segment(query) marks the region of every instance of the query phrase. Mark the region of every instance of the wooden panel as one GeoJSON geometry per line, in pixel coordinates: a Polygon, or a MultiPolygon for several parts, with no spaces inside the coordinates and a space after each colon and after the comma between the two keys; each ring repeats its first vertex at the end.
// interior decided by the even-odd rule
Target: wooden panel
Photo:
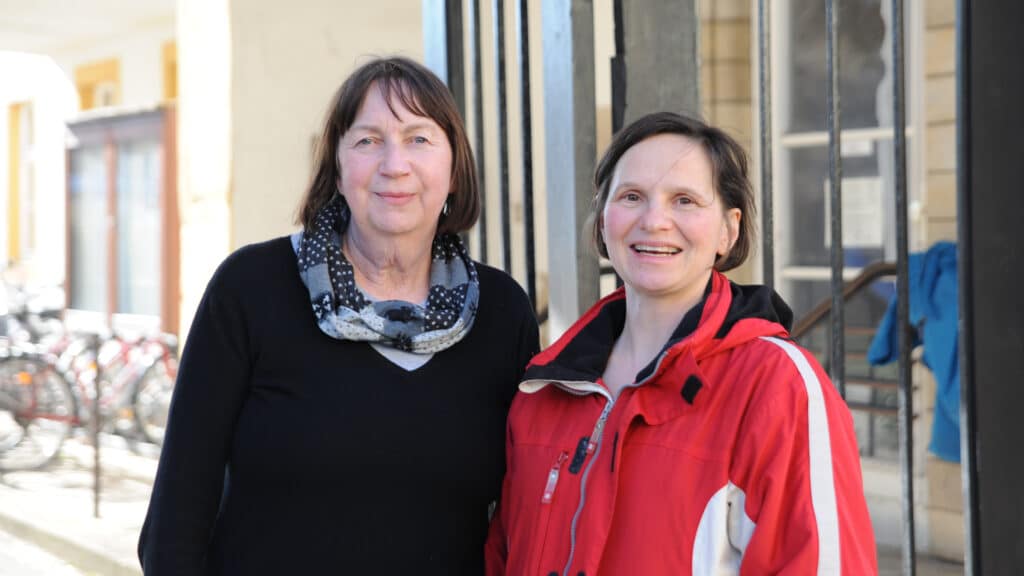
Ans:
{"type": "Polygon", "coordinates": [[[177,80],[178,76],[177,72],[178,68],[176,42],[170,41],[163,45],[162,50],[163,90],[163,96],[165,102],[177,99],[177,80]]]}
{"type": "Polygon", "coordinates": [[[177,334],[179,328],[180,294],[180,222],[177,189],[176,118],[176,108],[172,105],[165,110],[163,130],[163,152],[164,156],[161,201],[163,217],[162,272],[163,282],[161,323],[163,332],[177,334]]]}
{"type": "Polygon", "coordinates": [[[7,260],[16,262],[20,259],[21,251],[20,243],[21,233],[20,227],[21,221],[20,195],[21,137],[20,123],[23,104],[17,103],[9,105],[8,129],[9,139],[8,146],[9,156],[8,173],[9,177],[8,186],[7,225],[8,236],[7,241],[8,249],[7,260]]]}
{"type": "Polygon", "coordinates": [[[107,104],[114,105],[120,103],[121,84],[120,79],[120,65],[119,60],[115,58],[81,65],[74,68],[75,83],[80,99],[81,109],[86,110],[105,104],[96,101],[95,97],[97,88],[104,85],[110,86],[113,91],[112,98],[107,104]]]}

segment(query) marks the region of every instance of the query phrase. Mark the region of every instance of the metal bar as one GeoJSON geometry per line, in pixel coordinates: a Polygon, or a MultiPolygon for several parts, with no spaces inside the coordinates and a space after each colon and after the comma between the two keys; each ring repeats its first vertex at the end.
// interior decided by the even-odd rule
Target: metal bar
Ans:
{"type": "Polygon", "coordinates": [[[479,258],[481,262],[488,262],[486,196],[485,189],[486,177],[485,148],[483,106],[483,85],[481,56],[482,36],[480,10],[480,0],[473,0],[472,5],[473,16],[472,20],[473,32],[474,106],[475,149],[480,200],[480,214],[477,226],[479,231],[479,258]]]}
{"type": "Polygon", "coordinates": [[[89,350],[93,357],[96,367],[94,379],[94,395],[91,414],[92,422],[91,431],[94,450],[93,489],[93,510],[94,518],[100,518],[101,486],[102,471],[101,466],[101,444],[100,433],[102,426],[100,404],[102,397],[102,386],[103,370],[99,360],[100,340],[98,335],[89,335],[89,350]]]}
{"type": "Polygon", "coordinates": [[[548,332],[552,341],[561,335],[599,296],[598,263],[579,233],[590,214],[593,196],[592,179],[596,155],[596,126],[594,84],[594,14],[592,0],[550,0],[541,3],[544,83],[544,114],[546,171],[547,207],[549,268],[558,275],[557,282],[549,282],[549,317],[548,332]]]}
{"type": "Polygon", "coordinates": [[[463,14],[463,5],[462,0],[447,0],[445,4],[446,52],[447,83],[452,93],[458,109],[464,119],[466,115],[466,105],[464,51],[463,14]]]}
{"type": "MultiPolygon", "coordinates": [[[[615,41],[615,55],[612,59],[611,64],[612,94],[612,129],[614,134],[623,128],[625,118],[627,89],[626,85],[628,80],[626,72],[625,24],[623,10],[623,0],[613,0],[614,35],[615,41]]],[[[616,288],[621,288],[624,284],[622,278],[612,268],[611,272],[614,276],[616,288]]]]}
{"type": "Polygon", "coordinates": [[[913,473],[913,406],[911,372],[911,349],[909,312],[908,229],[909,225],[907,203],[905,89],[903,0],[892,0],[891,10],[892,32],[894,149],[897,258],[897,311],[899,331],[898,338],[899,347],[898,390],[899,448],[901,461],[902,545],[902,574],[910,576],[916,575],[913,473]]]}
{"type": "Polygon", "coordinates": [[[519,46],[522,132],[522,165],[526,274],[527,294],[536,311],[537,302],[536,295],[536,273],[535,254],[532,143],[532,127],[530,69],[529,22],[528,17],[528,0],[520,0],[518,4],[517,21],[519,32],[519,46]]]}
{"type": "Polygon", "coordinates": [[[826,59],[827,75],[829,80],[827,88],[827,108],[829,139],[829,172],[830,192],[831,260],[832,273],[831,278],[832,301],[831,316],[831,341],[830,358],[831,376],[842,397],[845,398],[845,343],[844,332],[845,324],[843,298],[843,280],[842,275],[844,260],[842,241],[842,225],[841,180],[842,176],[841,155],[841,140],[838,35],[839,17],[835,6],[836,0],[826,0],[826,59]]]}
{"type": "Polygon", "coordinates": [[[970,144],[973,139],[971,104],[973,97],[969,65],[972,57],[972,5],[970,0],[958,0],[956,4],[955,28],[956,40],[956,95],[957,216],[959,292],[959,324],[961,332],[958,347],[961,382],[960,425],[964,539],[964,576],[982,575],[981,560],[980,505],[978,455],[975,451],[979,434],[976,418],[978,405],[974,382],[975,342],[974,323],[970,320],[975,317],[973,278],[975,274],[974,263],[970,256],[973,246],[973,209],[969,190],[973,179],[971,149],[970,144]]]}
{"type": "Polygon", "coordinates": [[[758,35],[759,91],[761,187],[762,205],[762,273],[763,283],[770,288],[774,288],[774,215],[772,182],[773,176],[771,97],[770,42],[770,4],[768,0],[758,0],[758,35]]]}
{"type": "Polygon", "coordinates": [[[505,45],[504,0],[494,0],[493,5],[494,12],[493,16],[495,32],[497,106],[498,110],[498,136],[497,141],[499,160],[499,183],[501,211],[502,250],[502,266],[505,272],[511,274],[512,270],[511,253],[511,228],[508,152],[507,109],[506,80],[505,45]]]}

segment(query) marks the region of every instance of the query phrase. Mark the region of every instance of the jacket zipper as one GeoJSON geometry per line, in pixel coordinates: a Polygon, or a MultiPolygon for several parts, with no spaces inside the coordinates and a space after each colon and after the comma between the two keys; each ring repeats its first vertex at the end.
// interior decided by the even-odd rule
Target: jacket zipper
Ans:
{"type": "MultiPolygon", "coordinates": [[[[592,458],[587,462],[582,475],[580,487],[580,498],[578,506],[571,523],[570,534],[571,542],[569,555],[561,576],[568,576],[571,568],[575,553],[577,524],[586,502],[586,486],[592,466],[598,459],[602,445],[601,438],[609,415],[616,402],[616,398],[612,398],[609,393],[605,392],[601,394],[607,398],[607,402],[595,425],[587,450],[587,454],[593,454],[592,458]]],[[[654,369],[648,377],[640,381],[624,387],[619,391],[619,397],[625,388],[635,388],[642,385],[657,374],[666,355],[666,350],[658,358],[654,369]]]]}
{"type": "Polygon", "coordinates": [[[557,486],[561,468],[564,463],[569,457],[568,451],[562,451],[555,463],[549,471],[546,484],[544,490],[541,501],[542,504],[550,504],[553,498],[554,493],[557,486]]]}

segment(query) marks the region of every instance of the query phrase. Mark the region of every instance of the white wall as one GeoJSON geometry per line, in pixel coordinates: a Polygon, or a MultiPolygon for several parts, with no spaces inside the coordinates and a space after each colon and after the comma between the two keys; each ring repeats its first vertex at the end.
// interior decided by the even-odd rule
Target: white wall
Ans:
{"type": "Polygon", "coordinates": [[[331,96],[351,70],[370,56],[398,54],[421,60],[424,55],[420,0],[386,0],[364,3],[313,0],[285,3],[274,0],[254,0],[233,3],[231,12],[232,88],[231,160],[232,164],[231,243],[235,247],[297,230],[292,221],[308,180],[312,159],[312,142],[319,129],[331,96]]]}
{"type": "Polygon", "coordinates": [[[178,194],[180,225],[180,335],[185,335],[206,284],[215,268],[230,250],[231,119],[231,50],[230,9],[228,0],[178,0],[178,103],[177,128],[178,194]]]}
{"type": "Polygon", "coordinates": [[[18,53],[0,53],[0,74],[5,80],[0,86],[0,188],[0,218],[5,232],[0,235],[0,253],[5,261],[8,251],[7,240],[9,167],[8,109],[11,104],[27,102],[32,106],[31,132],[35,135],[31,152],[31,182],[23,175],[19,187],[22,204],[26,207],[30,185],[34,190],[34,217],[30,227],[33,233],[30,241],[34,249],[28,252],[23,246],[22,278],[32,284],[55,285],[63,281],[65,270],[65,226],[64,215],[65,193],[65,119],[73,115],[77,105],[77,97],[73,87],[54,62],[49,57],[18,53]]]}
{"type": "Polygon", "coordinates": [[[163,44],[176,38],[176,20],[173,12],[122,31],[115,35],[97,39],[83,40],[56,49],[50,53],[73,82],[75,67],[85,64],[115,58],[120,62],[121,105],[132,107],[155,105],[163,100],[163,71],[162,50],[163,44]]]}

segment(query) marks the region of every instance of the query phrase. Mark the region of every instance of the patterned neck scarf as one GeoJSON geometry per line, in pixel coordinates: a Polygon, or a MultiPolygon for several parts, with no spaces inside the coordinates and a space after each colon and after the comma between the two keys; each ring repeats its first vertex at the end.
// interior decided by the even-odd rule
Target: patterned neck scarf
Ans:
{"type": "Polygon", "coordinates": [[[479,283],[476,269],[459,237],[452,234],[440,234],[433,239],[428,298],[424,306],[399,300],[373,301],[355,284],[353,267],[342,252],[342,240],[350,220],[350,210],[338,195],[318,213],[312,228],[302,231],[297,250],[299,274],[309,293],[314,314],[318,325],[325,334],[337,339],[372,342],[415,353],[430,354],[446,349],[461,340],[469,331],[475,319],[479,296],[479,283]]]}

